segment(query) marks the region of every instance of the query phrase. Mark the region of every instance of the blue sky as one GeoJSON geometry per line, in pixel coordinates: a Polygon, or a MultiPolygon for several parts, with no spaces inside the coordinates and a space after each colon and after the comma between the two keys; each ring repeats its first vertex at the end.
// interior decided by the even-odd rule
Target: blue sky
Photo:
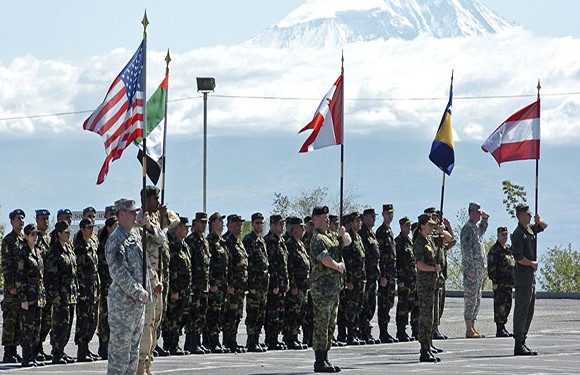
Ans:
{"type": "MultiPolygon", "coordinates": [[[[5,35],[0,63],[0,117],[93,110],[100,102],[114,76],[118,73],[140,41],[140,22],[145,4],[149,18],[149,94],[161,80],[164,69],[162,60],[168,45],[174,57],[169,98],[194,98],[175,103],[170,119],[168,158],[167,203],[181,213],[190,216],[201,207],[201,103],[195,91],[195,76],[216,74],[217,94],[275,95],[306,98],[292,103],[210,97],[210,127],[208,185],[208,211],[237,212],[246,217],[258,210],[269,213],[274,191],[292,195],[321,184],[336,192],[338,183],[337,146],[301,156],[296,153],[305,137],[293,135],[307,121],[338,74],[336,51],[317,51],[305,56],[282,52],[248,52],[236,46],[285,16],[304,1],[286,0],[216,1],[63,1],[56,3],[40,1],[0,3],[0,34],[5,35]]],[[[545,74],[552,78],[543,84],[545,93],[578,92],[580,53],[580,26],[574,16],[580,13],[579,1],[486,0],[481,2],[529,31],[475,41],[457,42],[423,40],[413,43],[386,42],[387,51],[376,51],[376,59],[386,64],[373,81],[360,71],[375,69],[357,56],[357,48],[347,49],[347,98],[436,96],[442,99],[423,103],[381,101],[364,106],[356,102],[346,102],[353,126],[346,134],[345,186],[361,194],[360,205],[378,208],[384,203],[394,202],[398,215],[414,217],[427,206],[438,206],[441,174],[427,159],[428,149],[446,102],[450,69],[456,67],[456,95],[534,94],[536,80],[545,74]],[[431,66],[422,66],[414,50],[448,49],[450,56],[434,56],[431,66]],[[539,51],[523,57],[508,54],[520,41],[537,46],[539,51]],[[394,79],[392,71],[399,75],[415,75],[413,82],[394,79]],[[529,72],[528,76],[510,78],[510,71],[529,72]],[[396,52],[401,60],[385,61],[396,52]],[[481,70],[469,68],[481,60],[481,70]],[[493,62],[484,66],[486,57],[493,62]]],[[[90,204],[102,209],[120,196],[137,196],[141,179],[133,149],[128,149],[122,159],[112,164],[110,175],[103,186],[93,184],[104,157],[101,138],[79,129],[86,114],[20,121],[0,121],[1,174],[5,181],[0,192],[0,222],[6,223],[8,211],[19,206],[31,214],[35,208],[46,207],[54,213],[63,206],[77,211],[90,204]]],[[[499,169],[491,157],[479,151],[480,140],[512,113],[533,99],[514,98],[481,102],[455,100],[454,123],[458,131],[457,166],[446,187],[446,210],[451,218],[471,200],[479,200],[492,216],[491,228],[502,225],[514,226],[501,207],[501,181],[506,178],[525,186],[532,201],[534,184],[534,162],[508,163],[499,169]]],[[[547,131],[540,168],[540,212],[551,224],[540,246],[576,243],[580,227],[576,221],[580,180],[571,163],[579,152],[574,140],[580,140],[576,122],[566,127],[555,119],[578,117],[576,98],[558,96],[545,98],[547,131]]]]}

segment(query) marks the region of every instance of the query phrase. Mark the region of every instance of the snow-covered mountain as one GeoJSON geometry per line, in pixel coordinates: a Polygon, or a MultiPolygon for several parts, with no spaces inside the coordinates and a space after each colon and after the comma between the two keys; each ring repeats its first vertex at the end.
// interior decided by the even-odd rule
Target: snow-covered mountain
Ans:
{"type": "Polygon", "coordinates": [[[284,48],[318,48],[328,46],[341,46],[354,42],[395,38],[410,40],[422,34],[427,34],[439,38],[480,35],[488,33],[493,33],[515,26],[476,0],[309,0],[279,22],[260,33],[245,43],[252,46],[284,48]]]}

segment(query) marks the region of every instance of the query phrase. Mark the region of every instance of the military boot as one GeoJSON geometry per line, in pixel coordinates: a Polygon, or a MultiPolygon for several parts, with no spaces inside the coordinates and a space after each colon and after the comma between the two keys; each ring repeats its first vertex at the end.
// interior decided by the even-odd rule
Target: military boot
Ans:
{"type": "Polygon", "coordinates": [[[414,340],[410,337],[408,335],[406,332],[405,326],[401,326],[397,327],[397,332],[396,337],[399,342],[409,342],[414,340]]]}
{"type": "Polygon", "coordinates": [[[510,337],[508,332],[506,331],[505,326],[505,325],[500,323],[496,323],[496,337],[501,338],[506,337],[510,337]]]}
{"type": "Polygon", "coordinates": [[[18,359],[16,355],[16,346],[6,345],[4,349],[3,363],[19,363],[18,359]]]}
{"type": "Polygon", "coordinates": [[[476,331],[475,330],[473,321],[465,321],[466,327],[466,338],[480,338],[484,337],[476,331]]]}
{"type": "Polygon", "coordinates": [[[514,349],[514,356],[531,356],[533,355],[531,351],[521,342],[518,342],[516,341],[514,349]]]}
{"type": "Polygon", "coordinates": [[[429,362],[436,363],[437,361],[429,349],[429,345],[427,344],[421,344],[420,357],[420,362],[429,362]]]}
{"type": "Polygon", "coordinates": [[[102,358],[100,359],[107,360],[108,358],[108,342],[107,342],[103,340],[99,339],[98,355],[102,358]]]}
{"type": "Polygon", "coordinates": [[[480,338],[485,338],[485,335],[481,334],[475,327],[475,321],[476,320],[472,321],[472,324],[473,330],[476,334],[480,336],[480,338]]]}
{"type": "Polygon", "coordinates": [[[380,336],[379,335],[380,343],[395,343],[399,340],[391,336],[388,332],[387,328],[383,328],[385,329],[381,329],[380,336]]]}
{"type": "Polygon", "coordinates": [[[343,324],[342,324],[338,326],[338,332],[337,341],[346,342],[347,342],[347,326],[343,324]]]}
{"type": "Polygon", "coordinates": [[[322,351],[315,351],[314,373],[315,372],[334,373],[336,368],[325,361],[325,353],[322,351]]]}
{"type": "Polygon", "coordinates": [[[202,349],[201,344],[201,338],[199,334],[188,334],[187,338],[186,336],[186,343],[190,342],[188,341],[187,340],[191,340],[189,347],[190,348],[186,347],[186,349],[192,354],[206,354],[206,352],[202,349]]]}
{"type": "Polygon", "coordinates": [[[259,345],[258,340],[258,336],[255,334],[251,334],[253,335],[248,335],[246,347],[248,352],[257,352],[259,353],[264,352],[263,348],[259,345]]]}
{"type": "Polygon", "coordinates": [[[411,336],[414,340],[418,340],[419,338],[419,323],[417,322],[411,322],[411,332],[412,332],[411,336]]]}
{"type": "Polygon", "coordinates": [[[341,370],[341,368],[337,365],[332,365],[328,359],[328,350],[323,352],[324,354],[324,360],[326,364],[334,368],[334,372],[340,372],[341,370]]]}
{"type": "Polygon", "coordinates": [[[26,345],[22,346],[22,356],[21,367],[36,367],[36,363],[35,362],[31,360],[30,346],[26,345]]]}
{"type": "Polygon", "coordinates": [[[84,343],[79,343],[78,345],[77,358],[77,362],[94,362],[93,358],[89,355],[88,348],[88,344],[84,343]]]}
{"type": "Polygon", "coordinates": [[[141,358],[138,363],[136,374],[137,375],[145,375],[145,360],[141,360],[141,358]]]}

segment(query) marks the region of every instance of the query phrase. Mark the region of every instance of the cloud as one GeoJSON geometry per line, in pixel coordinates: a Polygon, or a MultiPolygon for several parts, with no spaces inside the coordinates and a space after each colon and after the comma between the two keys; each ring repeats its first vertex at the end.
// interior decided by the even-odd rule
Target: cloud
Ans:
{"type": "MultiPolygon", "coordinates": [[[[580,80],[580,62],[575,51],[580,50],[580,38],[541,38],[521,29],[510,29],[498,34],[468,38],[436,39],[424,35],[412,41],[391,40],[351,44],[344,47],[345,65],[345,124],[347,132],[367,134],[398,129],[409,137],[432,138],[438,125],[447,100],[451,71],[455,68],[454,93],[454,126],[458,141],[481,142],[513,112],[535,100],[537,80],[541,78],[543,141],[555,144],[571,144],[580,141],[580,95],[551,95],[578,92],[580,80]],[[523,97],[489,98],[489,96],[528,95],[523,97]]],[[[208,98],[208,124],[211,135],[242,136],[269,133],[295,133],[310,120],[319,102],[340,73],[341,50],[337,48],[307,49],[300,52],[276,49],[238,46],[195,49],[185,54],[171,54],[169,97],[169,131],[173,134],[199,134],[203,129],[203,102],[196,89],[196,76],[212,76],[216,78],[216,91],[208,98]]],[[[105,55],[91,57],[79,65],[53,60],[40,60],[31,56],[21,57],[6,64],[0,63],[0,118],[91,110],[101,102],[109,86],[133,53],[133,49],[116,49],[105,55]]],[[[70,117],[59,116],[0,121],[0,135],[14,137],[26,133],[28,137],[40,137],[49,132],[72,138],[82,136],[80,125],[88,113],[70,117]]],[[[148,95],[152,93],[161,81],[165,70],[165,51],[148,51],[148,95]]]]}

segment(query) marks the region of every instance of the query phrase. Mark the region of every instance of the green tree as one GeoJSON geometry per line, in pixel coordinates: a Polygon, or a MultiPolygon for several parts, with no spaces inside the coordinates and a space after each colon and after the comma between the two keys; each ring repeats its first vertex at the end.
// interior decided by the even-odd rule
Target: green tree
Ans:
{"type": "Polygon", "coordinates": [[[580,292],[580,252],[572,249],[572,245],[568,244],[567,248],[562,248],[562,246],[556,246],[549,248],[547,253],[542,256],[542,265],[540,271],[542,276],[539,281],[543,291],[566,292],[580,292]]]}
{"type": "MultiPolygon", "coordinates": [[[[332,213],[338,214],[340,209],[340,199],[339,194],[334,195],[330,195],[328,187],[316,187],[311,190],[300,191],[297,195],[291,197],[279,192],[275,192],[271,214],[279,214],[285,217],[292,215],[303,217],[311,215],[313,207],[321,205],[328,205],[332,213]]],[[[343,213],[348,213],[359,209],[360,205],[356,202],[360,197],[359,193],[352,190],[345,190],[343,197],[343,213]]]]}
{"type": "Polygon", "coordinates": [[[523,186],[511,183],[509,180],[503,180],[502,183],[502,188],[504,195],[503,203],[506,207],[506,211],[510,214],[512,218],[516,218],[515,212],[515,208],[519,205],[526,204],[527,202],[526,194],[525,190],[523,186]]]}

